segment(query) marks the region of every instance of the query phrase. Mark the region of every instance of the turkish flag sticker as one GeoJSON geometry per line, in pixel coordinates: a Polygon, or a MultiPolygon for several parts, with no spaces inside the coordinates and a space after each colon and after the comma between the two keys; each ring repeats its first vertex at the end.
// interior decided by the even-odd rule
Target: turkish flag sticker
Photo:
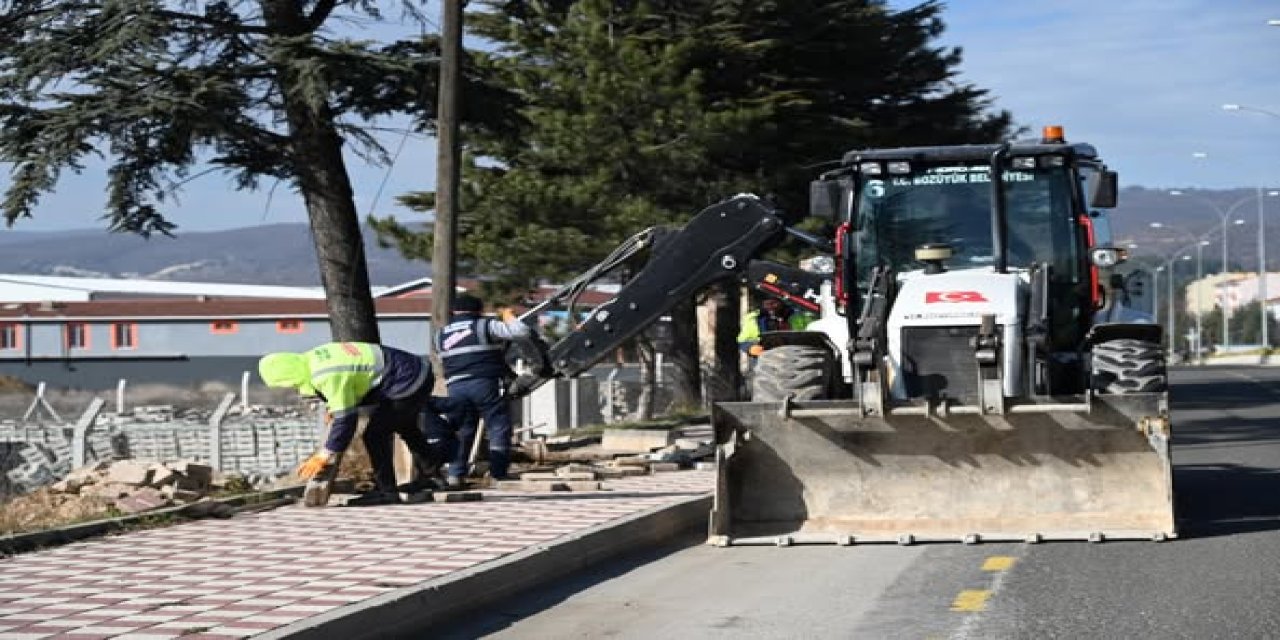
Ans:
{"type": "Polygon", "coordinates": [[[981,292],[975,291],[935,291],[933,292],[926,292],[925,303],[957,303],[988,302],[988,299],[983,296],[981,292]]]}

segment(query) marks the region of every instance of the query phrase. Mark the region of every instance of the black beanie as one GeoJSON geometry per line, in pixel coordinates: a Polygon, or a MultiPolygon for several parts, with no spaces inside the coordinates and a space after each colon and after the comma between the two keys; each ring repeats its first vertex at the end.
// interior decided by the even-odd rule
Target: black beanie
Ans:
{"type": "Polygon", "coordinates": [[[483,310],[483,304],[482,300],[474,296],[467,294],[460,294],[455,299],[453,303],[452,311],[458,313],[480,314],[483,310]]]}

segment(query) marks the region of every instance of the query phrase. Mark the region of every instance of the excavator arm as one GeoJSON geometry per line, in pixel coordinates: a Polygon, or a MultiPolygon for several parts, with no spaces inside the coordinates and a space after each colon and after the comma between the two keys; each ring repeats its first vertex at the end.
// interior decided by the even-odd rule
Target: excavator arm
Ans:
{"type": "MultiPolygon", "coordinates": [[[[648,260],[613,299],[595,308],[589,316],[568,335],[545,350],[541,366],[533,373],[522,375],[509,390],[512,395],[526,394],[553,377],[571,377],[584,372],[629,339],[640,333],[676,305],[709,284],[747,272],[754,258],[789,234],[811,243],[812,238],[787,226],[780,211],[758,196],[743,194],[708,207],[681,228],[653,230],[645,236],[650,244],[648,260]]],[[[588,272],[598,276],[618,265],[618,252],[588,272]]],[[[584,286],[581,277],[565,288],[584,286]]],[[[545,304],[526,312],[526,317],[536,314],[545,304]]],[[[550,301],[568,296],[558,292],[550,301]]]]}

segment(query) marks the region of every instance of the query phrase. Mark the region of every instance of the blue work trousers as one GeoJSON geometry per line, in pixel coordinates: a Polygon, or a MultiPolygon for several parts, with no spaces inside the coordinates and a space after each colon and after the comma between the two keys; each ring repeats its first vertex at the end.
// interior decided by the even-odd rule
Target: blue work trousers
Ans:
{"type": "Polygon", "coordinates": [[[480,418],[484,418],[488,440],[488,456],[491,475],[495,478],[505,478],[509,472],[512,424],[508,403],[502,392],[504,382],[497,378],[464,378],[448,385],[447,420],[444,431],[428,434],[428,439],[438,441],[432,444],[442,447],[449,462],[448,475],[452,477],[464,477],[467,472],[467,463],[480,418]]]}
{"type": "MultiPolygon", "coordinates": [[[[362,439],[369,457],[377,489],[389,493],[396,490],[396,480],[393,459],[393,436],[398,435],[413,455],[415,464],[421,471],[437,467],[442,463],[442,453],[431,447],[423,432],[431,430],[431,418],[435,414],[429,410],[431,403],[430,388],[425,385],[409,397],[395,400],[382,400],[377,404],[369,418],[362,439]],[[425,418],[429,419],[425,426],[420,422],[425,418]]],[[[439,422],[439,418],[435,415],[435,422],[439,422]]]]}

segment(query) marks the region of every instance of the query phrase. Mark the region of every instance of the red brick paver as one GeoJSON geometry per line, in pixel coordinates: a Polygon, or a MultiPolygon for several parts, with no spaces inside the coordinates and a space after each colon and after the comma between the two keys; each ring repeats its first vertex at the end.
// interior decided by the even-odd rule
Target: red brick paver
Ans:
{"type": "Polygon", "coordinates": [[[432,503],[380,507],[315,509],[296,506],[224,520],[206,520],[88,541],[0,560],[0,640],[51,638],[189,639],[248,637],[390,591],[445,576],[566,535],[711,490],[715,473],[687,471],[607,481],[603,492],[531,496],[493,491],[482,502],[432,503]]]}

